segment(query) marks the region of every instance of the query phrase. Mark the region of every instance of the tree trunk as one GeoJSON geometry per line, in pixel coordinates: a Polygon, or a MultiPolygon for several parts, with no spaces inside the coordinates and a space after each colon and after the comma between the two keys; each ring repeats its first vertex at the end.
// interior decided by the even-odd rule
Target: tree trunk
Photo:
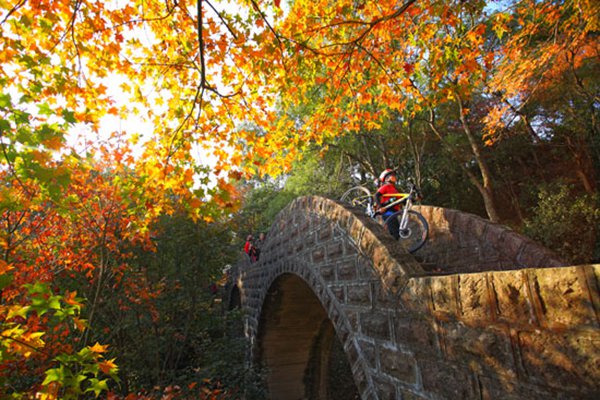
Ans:
{"type": "Polygon", "coordinates": [[[484,200],[486,211],[491,221],[495,222],[499,222],[500,219],[497,211],[492,179],[490,170],[482,155],[480,143],[473,134],[466,120],[463,102],[459,94],[456,92],[456,96],[459,107],[459,115],[462,126],[471,146],[472,152],[479,167],[483,183],[483,191],[482,195],[484,200]]]}
{"type": "MultiPolygon", "coordinates": [[[[457,162],[470,181],[477,189],[481,194],[488,217],[492,222],[499,222],[500,218],[497,212],[489,171],[486,164],[482,159],[480,160],[477,155],[475,155],[482,176],[483,184],[479,180],[463,163],[460,156],[456,150],[443,139],[443,137],[435,125],[435,116],[434,111],[430,108],[430,120],[428,121],[431,128],[434,133],[457,162]],[[481,170],[481,165],[485,167],[485,172],[481,170]]],[[[461,111],[461,120],[464,119],[461,111]]],[[[479,154],[479,158],[481,158],[480,152],[479,154]]],[[[470,143],[472,138],[469,138],[470,143]]],[[[479,150],[478,146],[475,147],[479,150]]]]}

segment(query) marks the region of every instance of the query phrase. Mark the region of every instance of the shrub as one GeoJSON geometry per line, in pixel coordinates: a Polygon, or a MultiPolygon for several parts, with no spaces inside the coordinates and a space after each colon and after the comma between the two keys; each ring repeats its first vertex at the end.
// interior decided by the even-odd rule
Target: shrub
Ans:
{"type": "Polygon", "coordinates": [[[538,204],[533,210],[532,217],[525,221],[524,233],[559,254],[566,262],[574,264],[588,263],[599,258],[599,245],[598,237],[600,221],[600,199],[598,195],[574,195],[573,186],[559,183],[542,187],[538,194],[538,204]]]}

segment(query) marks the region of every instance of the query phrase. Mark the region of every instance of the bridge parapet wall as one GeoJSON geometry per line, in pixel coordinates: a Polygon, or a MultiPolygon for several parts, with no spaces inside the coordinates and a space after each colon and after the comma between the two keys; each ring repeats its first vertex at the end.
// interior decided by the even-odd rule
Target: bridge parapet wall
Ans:
{"type": "Polygon", "coordinates": [[[445,273],[454,273],[477,272],[496,270],[510,270],[528,268],[551,268],[565,265],[556,254],[532,240],[515,232],[509,228],[499,224],[493,223],[478,216],[456,210],[430,206],[417,206],[416,208],[429,221],[430,231],[429,239],[425,246],[414,255],[421,263],[424,269],[445,273]]]}
{"type": "Polygon", "coordinates": [[[377,349],[369,358],[369,363],[375,370],[372,374],[388,377],[388,390],[379,398],[393,398],[397,391],[420,395],[424,398],[507,399],[546,399],[551,398],[574,399],[598,398],[600,394],[600,347],[598,281],[600,274],[600,265],[531,269],[415,278],[410,281],[399,297],[403,311],[393,316],[394,343],[370,342],[372,348],[377,349]],[[397,357],[388,355],[389,351],[404,354],[401,358],[414,374],[413,379],[407,380],[397,374],[397,357]]]}

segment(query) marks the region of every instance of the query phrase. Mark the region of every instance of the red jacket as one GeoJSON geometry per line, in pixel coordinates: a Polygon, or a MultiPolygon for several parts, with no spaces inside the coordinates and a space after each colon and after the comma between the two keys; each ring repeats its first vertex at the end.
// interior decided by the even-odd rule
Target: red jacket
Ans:
{"type": "MultiPolygon", "coordinates": [[[[380,187],[377,191],[375,195],[375,199],[376,203],[379,207],[383,206],[398,199],[399,198],[394,196],[390,197],[383,195],[395,194],[400,193],[396,187],[393,183],[386,183],[380,187]]],[[[397,205],[388,210],[396,211],[400,210],[400,205],[397,205]]]]}
{"type": "Polygon", "coordinates": [[[250,254],[251,250],[253,246],[251,242],[247,240],[244,246],[244,251],[245,253],[250,254]]]}

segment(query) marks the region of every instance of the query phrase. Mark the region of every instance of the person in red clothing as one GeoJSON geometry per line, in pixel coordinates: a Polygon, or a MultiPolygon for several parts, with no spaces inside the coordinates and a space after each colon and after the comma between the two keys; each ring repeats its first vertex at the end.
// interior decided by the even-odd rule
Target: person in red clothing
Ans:
{"type": "MultiPolygon", "coordinates": [[[[395,212],[400,210],[401,206],[399,205],[383,210],[381,209],[398,198],[393,195],[401,193],[396,187],[397,179],[396,173],[391,169],[387,168],[380,175],[378,181],[379,188],[375,194],[375,204],[378,209],[381,210],[380,214],[384,221],[395,212]]],[[[398,221],[395,217],[386,224],[389,232],[395,239],[399,239],[399,225],[398,221]]]]}
{"type": "Polygon", "coordinates": [[[257,259],[257,255],[255,246],[253,244],[253,237],[251,234],[247,236],[247,238],[246,242],[244,246],[244,251],[248,256],[252,262],[256,261],[257,259]]]}

